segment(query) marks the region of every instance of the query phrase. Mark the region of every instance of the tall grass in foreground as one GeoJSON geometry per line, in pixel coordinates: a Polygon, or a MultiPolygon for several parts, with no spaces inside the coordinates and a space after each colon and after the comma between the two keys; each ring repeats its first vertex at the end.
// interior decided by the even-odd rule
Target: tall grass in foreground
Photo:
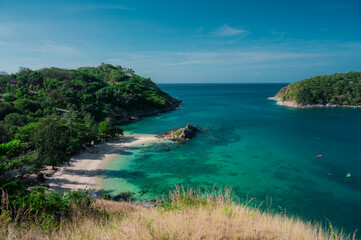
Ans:
{"type": "MultiPolygon", "coordinates": [[[[10,221],[2,214],[0,218],[0,239],[7,239],[301,239],[310,240],[317,239],[321,240],[328,239],[356,239],[355,235],[346,235],[341,232],[337,232],[331,228],[325,229],[320,225],[304,222],[299,219],[260,211],[243,205],[237,205],[232,200],[230,191],[226,190],[221,193],[215,191],[205,192],[195,191],[191,189],[186,190],[182,187],[177,187],[155,208],[146,208],[126,202],[118,202],[103,200],[97,200],[89,207],[88,211],[78,210],[75,206],[69,217],[62,219],[56,227],[43,229],[42,227],[46,222],[33,223],[28,221],[25,217],[16,222],[10,221]]],[[[9,207],[10,203],[5,200],[1,205],[2,212],[9,207]]]]}

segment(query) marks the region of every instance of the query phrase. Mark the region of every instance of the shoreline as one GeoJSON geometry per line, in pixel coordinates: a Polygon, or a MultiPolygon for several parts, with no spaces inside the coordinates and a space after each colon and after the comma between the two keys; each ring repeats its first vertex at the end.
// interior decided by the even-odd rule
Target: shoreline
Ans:
{"type": "Polygon", "coordinates": [[[315,104],[299,105],[292,101],[282,101],[277,97],[270,97],[267,99],[275,101],[277,105],[282,106],[298,109],[302,109],[319,108],[338,108],[361,108],[361,106],[346,105],[330,104],[315,104]]]}
{"type": "Polygon", "coordinates": [[[49,185],[51,189],[61,192],[76,190],[83,190],[87,189],[95,193],[98,189],[98,179],[101,167],[109,160],[123,152],[125,147],[126,148],[132,147],[146,143],[161,141],[161,139],[155,135],[128,135],[119,137],[118,139],[107,142],[103,142],[94,146],[90,147],[69,159],[70,166],[67,163],[57,166],[57,171],[52,175],[46,179],[45,184],[49,185]]]}
{"type": "Polygon", "coordinates": [[[116,121],[116,124],[125,124],[140,120],[145,117],[154,116],[158,114],[181,109],[179,108],[180,104],[184,101],[174,98],[174,102],[168,107],[164,109],[159,109],[151,111],[140,111],[137,113],[133,113],[121,116],[121,119],[116,121]]]}

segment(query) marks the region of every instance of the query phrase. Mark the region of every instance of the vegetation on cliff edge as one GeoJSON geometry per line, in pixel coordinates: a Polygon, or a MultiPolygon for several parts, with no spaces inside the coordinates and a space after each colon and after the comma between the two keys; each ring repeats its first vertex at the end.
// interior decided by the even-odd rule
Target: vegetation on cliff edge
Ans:
{"type": "Polygon", "coordinates": [[[337,240],[356,239],[356,233],[348,235],[334,229],[330,223],[326,229],[316,223],[306,222],[290,217],[285,214],[272,214],[268,212],[262,212],[253,206],[252,201],[240,205],[235,204],[228,190],[220,192],[214,191],[201,193],[197,191],[175,188],[158,206],[149,208],[127,202],[120,202],[90,199],[86,193],[73,192],[69,194],[62,194],[47,192],[41,188],[29,193],[24,206],[20,204],[16,208],[9,201],[6,192],[2,194],[4,200],[0,203],[0,233],[1,239],[102,239],[289,239],[308,240],[315,239],[324,240],[328,239],[337,240]]]}

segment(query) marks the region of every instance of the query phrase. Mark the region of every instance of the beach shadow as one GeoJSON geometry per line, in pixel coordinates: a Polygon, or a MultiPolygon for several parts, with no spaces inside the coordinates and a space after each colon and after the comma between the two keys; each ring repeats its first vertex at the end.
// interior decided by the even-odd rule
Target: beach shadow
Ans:
{"type": "MultiPolygon", "coordinates": [[[[97,177],[105,179],[114,178],[124,178],[128,179],[137,178],[144,178],[148,175],[146,173],[137,171],[121,170],[109,170],[105,169],[89,170],[82,170],[66,169],[62,171],[64,174],[73,175],[81,177],[97,177]]],[[[67,181],[72,184],[76,184],[76,182],[72,183],[71,181],[67,181]]]]}
{"type": "MultiPolygon", "coordinates": [[[[120,143],[130,143],[135,141],[139,139],[140,138],[132,137],[125,137],[120,140],[126,140],[124,141],[118,142],[120,141],[115,141],[105,142],[101,144],[90,147],[86,150],[84,150],[77,155],[73,156],[69,161],[70,164],[84,159],[89,160],[97,160],[101,159],[105,157],[105,155],[113,154],[126,155],[133,155],[132,151],[139,149],[139,147],[135,146],[134,147],[122,146],[115,148],[112,145],[120,143]],[[109,151],[104,151],[107,149],[109,151]]],[[[66,167],[70,165],[66,164],[63,164],[58,166],[59,167],[66,167]]]]}
{"type": "Polygon", "coordinates": [[[135,141],[139,140],[139,138],[132,136],[124,136],[119,138],[122,144],[123,143],[131,143],[135,141]]]}
{"type": "Polygon", "coordinates": [[[70,192],[76,190],[74,187],[75,186],[83,186],[78,189],[82,189],[86,188],[89,189],[93,187],[91,184],[84,186],[84,183],[75,181],[71,181],[67,179],[47,179],[46,184],[49,185],[51,190],[54,190],[61,193],[66,192],[70,192]],[[65,185],[69,185],[73,187],[65,187],[65,185]]]}

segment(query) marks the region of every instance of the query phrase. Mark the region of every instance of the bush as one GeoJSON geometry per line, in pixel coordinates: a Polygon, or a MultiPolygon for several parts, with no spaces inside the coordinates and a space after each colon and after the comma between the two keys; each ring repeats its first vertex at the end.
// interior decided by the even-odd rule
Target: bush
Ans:
{"type": "Polygon", "coordinates": [[[95,201],[90,195],[88,191],[74,191],[70,193],[58,193],[54,191],[50,191],[46,188],[41,186],[34,187],[31,191],[26,190],[28,186],[15,182],[10,182],[0,187],[0,195],[2,198],[8,198],[7,206],[3,207],[6,199],[1,200],[2,206],[0,208],[0,216],[3,210],[11,210],[11,216],[14,220],[19,210],[30,213],[27,220],[32,221],[32,222],[42,220],[46,221],[59,222],[61,218],[69,216],[69,215],[73,209],[73,206],[82,211],[89,212],[91,204],[95,201]]]}
{"type": "Polygon", "coordinates": [[[2,102],[0,102],[0,120],[2,120],[6,117],[5,116],[11,113],[13,113],[17,111],[10,103],[2,102]]]}
{"type": "Polygon", "coordinates": [[[68,153],[73,154],[78,153],[82,148],[82,146],[79,139],[75,138],[70,138],[70,142],[69,140],[68,146],[66,150],[68,153]]]}
{"type": "Polygon", "coordinates": [[[183,129],[179,129],[174,132],[174,136],[176,136],[180,135],[180,134],[182,130],[183,129]]]}
{"type": "Polygon", "coordinates": [[[112,123],[108,120],[100,122],[99,127],[99,132],[101,139],[107,141],[114,138],[119,135],[123,135],[123,130],[120,128],[112,125],[112,123]]]}
{"type": "Polygon", "coordinates": [[[109,194],[103,194],[102,199],[107,200],[111,200],[111,195],[109,194]]]}

